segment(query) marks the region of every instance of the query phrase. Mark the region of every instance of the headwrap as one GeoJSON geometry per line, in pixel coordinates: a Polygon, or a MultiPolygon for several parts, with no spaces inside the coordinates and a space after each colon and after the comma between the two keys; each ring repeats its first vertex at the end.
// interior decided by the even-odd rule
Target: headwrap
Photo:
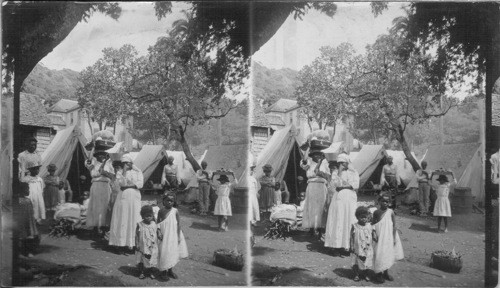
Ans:
{"type": "Polygon", "coordinates": [[[126,154],[122,156],[121,162],[123,163],[127,162],[129,163],[133,163],[132,156],[131,158],[130,154],[126,154]]]}
{"type": "Polygon", "coordinates": [[[348,155],[344,153],[340,154],[339,154],[337,158],[337,162],[339,163],[343,162],[344,163],[350,163],[350,159],[348,155]]]}

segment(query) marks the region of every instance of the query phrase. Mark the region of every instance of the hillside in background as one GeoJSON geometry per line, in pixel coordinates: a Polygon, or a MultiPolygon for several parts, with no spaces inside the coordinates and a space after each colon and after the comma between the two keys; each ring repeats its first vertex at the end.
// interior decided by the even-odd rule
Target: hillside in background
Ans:
{"type": "Polygon", "coordinates": [[[78,87],[83,84],[78,80],[79,72],[68,69],[58,70],[51,70],[41,64],[37,64],[33,70],[24,82],[22,87],[22,91],[40,96],[47,101],[45,106],[49,106],[54,103],[63,98],[76,100],[75,94],[78,87]]]}
{"type": "Polygon", "coordinates": [[[295,90],[299,85],[300,83],[297,78],[299,72],[288,68],[276,69],[270,69],[257,62],[252,62],[253,80],[254,85],[253,88],[253,94],[256,99],[262,99],[266,105],[270,105],[277,101],[279,98],[295,99],[294,94],[295,90]]]}

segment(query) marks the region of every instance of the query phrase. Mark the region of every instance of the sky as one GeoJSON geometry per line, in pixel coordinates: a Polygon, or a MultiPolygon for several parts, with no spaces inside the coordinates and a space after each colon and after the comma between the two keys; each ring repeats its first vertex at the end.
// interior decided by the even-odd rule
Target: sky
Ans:
{"type": "MultiPolygon", "coordinates": [[[[393,18],[404,14],[400,7],[402,3],[391,3],[388,10],[376,18],[372,14],[369,2],[362,3],[338,3],[337,14],[332,18],[311,9],[302,20],[294,20],[292,14],[285,22],[275,35],[252,58],[269,68],[281,68],[286,67],[298,70],[318,56],[320,47],[326,45],[334,46],[347,41],[352,43],[358,52],[363,52],[366,45],[373,43],[378,35],[385,33],[393,18]]],[[[155,43],[157,38],[166,34],[176,19],[183,18],[182,9],[189,9],[189,3],[173,2],[173,12],[159,22],[154,13],[153,3],[147,2],[129,3],[121,2],[122,16],[116,21],[100,13],[95,13],[87,22],[80,22],[64,41],[41,61],[47,68],[60,70],[65,69],[80,71],[96,62],[102,55],[103,48],[109,47],[118,48],[126,44],[133,44],[142,55],[147,52],[147,48],[155,43]]]]}
{"type": "Polygon", "coordinates": [[[319,48],[323,46],[337,46],[344,42],[350,42],[358,53],[364,53],[366,45],[374,43],[378,35],[385,34],[391,25],[394,18],[405,15],[401,8],[404,3],[389,3],[389,8],[376,18],[373,14],[369,2],[358,2],[356,3],[337,3],[337,13],[331,17],[312,9],[302,19],[295,20],[292,14],[273,37],[258,51],[253,55],[253,60],[258,62],[269,68],[279,69],[285,67],[297,70],[310,63],[319,55],[319,48]]]}

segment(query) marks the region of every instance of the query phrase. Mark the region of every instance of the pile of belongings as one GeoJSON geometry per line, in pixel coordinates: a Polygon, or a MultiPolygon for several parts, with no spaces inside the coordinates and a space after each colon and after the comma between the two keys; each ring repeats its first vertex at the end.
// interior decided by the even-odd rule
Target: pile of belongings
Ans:
{"type": "Polygon", "coordinates": [[[308,148],[316,150],[323,150],[327,148],[332,144],[330,141],[330,136],[328,132],[324,130],[317,130],[315,131],[314,131],[308,135],[306,143],[304,143],[301,147],[301,149],[305,151],[308,148]]]}
{"type": "Polygon", "coordinates": [[[285,204],[275,205],[271,210],[270,219],[271,223],[266,234],[264,236],[265,238],[270,239],[281,239],[285,240],[289,235],[290,229],[296,228],[297,216],[297,206],[293,205],[285,204]]]}
{"type": "Polygon", "coordinates": [[[49,232],[49,236],[56,237],[68,237],[74,234],[75,230],[79,229],[84,227],[86,220],[87,207],[83,205],[76,203],[64,203],[57,206],[55,211],[54,218],[56,220],[55,224],[51,226],[51,231],[49,232]]]}

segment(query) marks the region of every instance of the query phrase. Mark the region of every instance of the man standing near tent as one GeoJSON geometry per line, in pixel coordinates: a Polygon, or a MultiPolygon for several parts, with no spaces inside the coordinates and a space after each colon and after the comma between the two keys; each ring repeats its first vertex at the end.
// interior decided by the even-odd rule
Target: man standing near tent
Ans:
{"type": "Polygon", "coordinates": [[[418,182],[419,196],[420,216],[424,216],[429,212],[430,202],[430,190],[429,179],[430,173],[426,170],[427,166],[427,162],[426,161],[422,161],[421,166],[422,168],[418,170],[416,174],[418,182]]]}
{"type": "Polygon", "coordinates": [[[27,146],[27,150],[26,150],[22,152],[18,155],[19,169],[19,179],[20,179],[26,175],[28,171],[26,168],[26,163],[31,162],[43,163],[40,154],[36,151],[37,147],[37,139],[34,137],[32,137],[28,139],[27,146]]]}
{"type": "Polygon", "coordinates": [[[389,156],[385,159],[387,159],[387,164],[383,166],[380,181],[381,186],[383,187],[387,187],[391,192],[391,196],[393,208],[395,208],[395,200],[394,196],[397,191],[397,187],[399,186],[401,181],[399,176],[398,169],[397,165],[393,163],[393,157],[389,156]]]}
{"type": "Polygon", "coordinates": [[[210,203],[209,197],[210,195],[210,180],[211,178],[208,171],[206,169],[209,164],[205,161],[201,161],[201,169],[196,171],[196,175],[198,182],[198,187],[199,195],[198,199],[200,207],[200,215],[207,215],[210,203]]]}
{"type": "Polygon", "coordinates": [[[164,189],[173,189],[173,188],[177,189],[179,185],[177,178],[178,170],[178,166],[174,164],[174,157],[170,155],[167,159],[167,163],[164,167],[162,175],[161,184],[163,185],[164,189]]]}

